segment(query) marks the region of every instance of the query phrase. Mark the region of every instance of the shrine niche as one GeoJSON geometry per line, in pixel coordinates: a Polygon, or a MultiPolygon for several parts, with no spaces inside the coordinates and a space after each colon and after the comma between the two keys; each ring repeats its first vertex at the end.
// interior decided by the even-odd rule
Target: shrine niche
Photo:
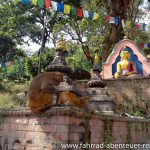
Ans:
{"type": "MultiPolygon", "coordinates": [[[[142,76],[150,76],[150,61],[141,53],[139,48],[138,47],[134,42],[129,39],[125,38],[127,39],[124,39],[118,43],[117,43],[112,52],[105,63],[103,65],[103,69],[102,76],[104,79],[115,78],[125,77],[142,76]],[[126,65],[123,64],[122,55],[129,55],[128,58],[128,63],[127,61],[126,63],[126,65]],[[131,64],[129,65],[127,65],[127,64],[131,64]],[[125,67],[123,66],[127,66],[125,67]],[[122,67],[121,66],[122,64],[122,67]]],[[[126,58],[126,62],[127,60],[126,58]]]]}

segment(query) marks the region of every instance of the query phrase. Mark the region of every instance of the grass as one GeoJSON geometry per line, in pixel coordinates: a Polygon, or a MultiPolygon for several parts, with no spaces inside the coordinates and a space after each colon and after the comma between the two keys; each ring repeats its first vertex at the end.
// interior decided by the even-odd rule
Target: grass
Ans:
{"type": "Polygon", "coordinates": [[[16,95],[20,93],[21,93],[25,92],[24,91],[28,86],[28,84],[26,83],[23,84],[19,83],[4,81],[0,84],[2,84],[4,88],[3,90],[0,90],[0,108],[19,108],[24,106],[25,104],[25,98],[24,94],[23,94],[20,96],[16,95]]]}

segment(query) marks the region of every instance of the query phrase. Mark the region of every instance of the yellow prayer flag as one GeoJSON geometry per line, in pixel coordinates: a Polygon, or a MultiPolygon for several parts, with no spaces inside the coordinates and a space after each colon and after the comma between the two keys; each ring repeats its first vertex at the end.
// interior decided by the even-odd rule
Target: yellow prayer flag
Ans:
{"type": "Polygon", "coordinates": [[[66,4],[64,6],[64,13],[66,14],[70,14],[70,12],[71,6],[66,4]]]}
{"type": "Polygon", "coordinates": [[[94,13],[93,20],[96,20],[99,16],[99,14],[98,13],[94,13]]]}
{"type": "Polygon", "coordinates": [[[31,0],[31,2],[33,5],[37,5],[37,0],[31,0]]]}
{"type": "Polygon", "coordinates": [[[132,22],[127,20],[125,25],[127,29],[128,28],[129,28],[131,24],[131,23],[132,22]]]}

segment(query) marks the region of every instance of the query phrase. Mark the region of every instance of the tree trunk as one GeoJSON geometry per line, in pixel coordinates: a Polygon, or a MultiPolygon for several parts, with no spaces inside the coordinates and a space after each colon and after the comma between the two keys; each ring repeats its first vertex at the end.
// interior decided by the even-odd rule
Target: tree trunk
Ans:
{"type": "Polygon", "coordinates": [[[103,49],[102,56],[102,61],[105,62],[106,62],[107,59],[111,51],[113,44],[113,43],[117,41],[122,31],[123,30],[121,21],[122,19],[126,19],[126,15],[128,11],[130,4],[132,0],[111,0],[111,4],[109,4],[113,6],[108,7],[108,14],[110,11],[110,7],[112,10],[112,14],[110,14],[110,16],[117,17],[121,18],[120,19],[120,21],[118,25],[117,26],[114,24],[110,24],[110,35],[107,37],[105,45],[103,49]]]}
{"type": "Polygon", "coordinates": [[[107,59],[112,49],[111,49],[113,45],[113,43],[117,41],[119,36],[120,36],[122,30],[122,26],[121,23],[117,26],[119,27],[115,27],[115,25],[112,25],[110,33],[110,36],[107,40],[102,53],[102,60],[104,63],[107,59]]]}

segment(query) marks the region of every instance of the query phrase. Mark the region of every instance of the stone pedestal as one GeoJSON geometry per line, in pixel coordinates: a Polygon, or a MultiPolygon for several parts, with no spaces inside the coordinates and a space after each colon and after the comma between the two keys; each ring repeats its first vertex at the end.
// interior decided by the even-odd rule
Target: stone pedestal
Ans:
{"type": "Polygon", "coordinates": [[[94,63],[93,68],[92,72],[93,70],[92,76],[90,80],[87,84],[88,89],[87,87],[86,92],[87,93],[90,99],[90,104],[94,107],[96,112],[111,114],[113,114],[115,110],[115,104],[112,100],[111,98],[110,100],[109,94],[107,92],[106,87],[106,83],[103,81],[102,80],[100,76],[101,69],[99,68],[101,68],[97,60],[98,60],[98,55],[96,52],[95,57],[95,65],[94,63]]]}
{"type": "Polygon", "coordinates": [[[99,88],[95,87],[93,88],[87,88],[86,91],[87,92],[90,99],[90,101],[89,101],[92,106],[94,107],[97,112],[108,113],[112,114],[113,113],[115,112],[115,104],[110,98],[106,90],[106,88],[99,88]]]}

